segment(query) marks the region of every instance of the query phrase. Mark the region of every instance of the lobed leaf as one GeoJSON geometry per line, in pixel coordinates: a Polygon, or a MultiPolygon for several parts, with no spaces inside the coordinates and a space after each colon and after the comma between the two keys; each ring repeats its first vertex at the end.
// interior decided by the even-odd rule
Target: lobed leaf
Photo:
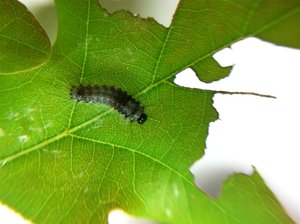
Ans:
{"type": "Polygon", "coordinates": [[[172,82],[175,75],[185,68],[192,67],[201,79],[210,82],[227,76],[231,68],[221,68],[212,57],[214,53],[245,37],[254,36],[292,47],[299,47],[299,34],[296,28],[300,17],[300,4],[298,0],[277,1],[195,1],[181,0],[170,28],[164,28],[153,20],[133,17],[130,13],[122,11],[110,15],[98,5],[96,0],[56,0],[59,25],[57,39],[49,56],[49,43],[40,27],[29,12],[17,1],[5,0],[0,3],[0,9],[14,9],[13,13],[8,10],[0,10],[2,31],[1,41],[7,36],[11,43],[1,42],[0,99],[0,193],[0,201],[12,207],[34,222],[57,223],[107,222],[107,215],[111,209],[120,208],[136,216],[145,217],[165,223],[293,223],[256,172],[253,176],[235,175],[225,185],[222,197],[217,200],[211,199],[196,187],[188,169],[193,162],[203,155],[209,123],[217,119],[217,113],[212,105],[213,92],[179,87],[172,82]],[[128,122],[115,111],[103,105],[78,103],[70,99],[70,86],[82,84],[111,85],[123,89],[140,101],[150,119],[143,125],[128,122]],[[278,35],[279,31],[288,29],[287,35],[278,35]],[[20,34],[17,28],[21,24],[26,24],[20,34]],[[26,39],[30,32],[32,38],[26,39]]]}

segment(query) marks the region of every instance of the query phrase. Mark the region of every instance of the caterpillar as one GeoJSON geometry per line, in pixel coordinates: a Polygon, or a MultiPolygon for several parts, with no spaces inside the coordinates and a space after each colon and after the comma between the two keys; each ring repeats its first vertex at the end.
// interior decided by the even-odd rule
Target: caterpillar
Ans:
{"type": "Polygon", "coordinates": [[[88,103],[91,102],[103,104],[107,105],[115,109],[122,114],[132,122],[136,120],[139,124],[143,124],[147,120],[147,116],[144,112],[144,108],[140,106],[140,103],[138,102],[131,96],[124,91],[116,88],[112,86],[107,86],[103,85],[99,86],[97,85],[93,86],[89,85],[85,86],[81,85],[79,86],[71,86],[70,93],[71,99],[77,100],[79,102],[84,102],[88,103]]]}

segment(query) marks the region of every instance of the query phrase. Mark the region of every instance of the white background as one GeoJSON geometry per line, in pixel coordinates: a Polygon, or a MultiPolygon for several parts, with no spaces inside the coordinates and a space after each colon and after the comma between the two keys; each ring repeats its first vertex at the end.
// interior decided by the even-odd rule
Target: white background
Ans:
{"type": "MultiPolygon", "coordinates": [[[[229,77],[211,84],[206,84],[199,81],[192,70],[188,69],[177,75],[176,83],[190,87],[205,89],[252,92],[276,96],[277,99],[264,98],[250,95],[225,95],[217,94],[214,98],[214,105],[219,113],[220,119],[210,125],[205,156],[194,164],[191,169],[195,176],[197,185],[212,196],[217,196],[220,190],[220,185],[229,175],[235,172],[243,172],[251,175],[254,165],[270,188],[276,195],[291,217],[300,224],[300,180],[299,176],[300,166],[300,117],[300,99],[300,51],[277,46],[254,38],[250,38],[232,45],[231,49],[226,49],[214,55],[222,66],[236,64],[229,77]]],[[[166,26],[170,24],[172,16],[178,0],[133,0],[129,1],[121,0],[102,0],[103,5],[110,10],[125,8],[144,17],[149,16],[153,17],[160,23],[166,26]]],[[[56,22],[55,9],[52,0],[22,0],[29,8],[49,34],[52,43],[55,39],[56,22]]],[[[0,223],[23,223],[18,219],[14,219],[4,205],[0,208],[0,223]]],[[[128,218],[116,211],[110,218],[111,223],[129,223],[128,218]]]]}

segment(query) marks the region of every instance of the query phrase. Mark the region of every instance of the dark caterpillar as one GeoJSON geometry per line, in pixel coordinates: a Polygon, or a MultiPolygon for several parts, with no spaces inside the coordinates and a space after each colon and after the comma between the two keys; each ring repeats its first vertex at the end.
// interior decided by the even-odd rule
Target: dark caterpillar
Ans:
{"type": "Polygon", "coordinates": [[[143,124],[147,120],[147,116],[144,112],[144,108],[140,106],[140,103],[135,100],[129,95],[125,92],[120,89],[116,89],[115,87],[102,85],[104,86],[83,86],[81,85],[76,87],[72,85],[70,92],[71,98],[79,101],[99,103],[107,105],[112,107],[122,114],[131,121],[137,120],[138,124],[143,124]]]}

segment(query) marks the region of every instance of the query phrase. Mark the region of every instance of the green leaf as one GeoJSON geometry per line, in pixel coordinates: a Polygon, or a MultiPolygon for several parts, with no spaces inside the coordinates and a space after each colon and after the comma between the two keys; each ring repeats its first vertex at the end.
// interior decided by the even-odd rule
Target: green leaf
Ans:
{"type": "Polygon", "coordinates": [[[204,59],[192,66],[192,68],[196,73],[199,79],[204,82],[212,82],[228,76],[232,69],[232,66],[225,67],[221,67],[212,57],[208,57],[204,59]]]}
{"type": "Polygon", "coordinates": [[[170,28],[164,28],[152,19],[139,19],[124,11],[110,15],[98,5],[97,0],[56,0],[59,25],[58,36],[49,58],[49,43],[39,25],[20,3],[13,0],[3,0],[0,4],[1,32],[0,116],[0,201],[12,207],[34,222],[57,223],[82,223],[89,222],[106,223],[109,211],[118,207],[131,214],[167,223],[294,223],[283,210],[257,173],[250,177],[243,175],[234,176],[225,184],[223,195],[217,200],[211,199],[195,186],[189,167],[197,159],[203,155],[209,123],[217,119],[217,113],[211,104],[214,92],[180,87],[171,82],[176,74],[186,68],[192,67],[205,81],[219,80],[229,73],[228,67],[223,69],[211,58],[214,53],[243,38],[254,36],[289,46],[299,47],[299,34],[297,30],[300,20],[300,4],[299,0],[277,1],[182,1],[179,5],[170,28]],[[149,118],[145,124],[130,123],[115,111],[104,105],[78,103],[70,99],[70,86],[79,85],[110,85],[123,89],[142,103],[149,118]],[[275,35],[287,27],[290,31],[285,35],[275,35]]]}
{"type": "MultiPolygon", "coordinates": [[[[282,208],[279,203],[275,200],[275,196],[266,186],[264,182],[257,172],[256,169],[252,176],[248,176],[243,174],[237,174],[232,176],[224,183],[223,190],[221,196],[217,201],[218,206],[227,213],[226,216],[231,216],[229,223],[293,223],[292,220],[282,213],[282,208]]],[[[211,223],[222,223],[217,221],[211,223]]],[[[225,222],[225,220],[219,220],[221,221],[225,222]]]]}
{"type": "Polygon", "coordinates": [[[15,1],[5,1],[0,2],[0,50],[0,72],[14,72],[27,69],[34,69],[35,67],[48,60],[50,53],[50,43],[46,34],[34,18],[26,8],[15,1]]]}

